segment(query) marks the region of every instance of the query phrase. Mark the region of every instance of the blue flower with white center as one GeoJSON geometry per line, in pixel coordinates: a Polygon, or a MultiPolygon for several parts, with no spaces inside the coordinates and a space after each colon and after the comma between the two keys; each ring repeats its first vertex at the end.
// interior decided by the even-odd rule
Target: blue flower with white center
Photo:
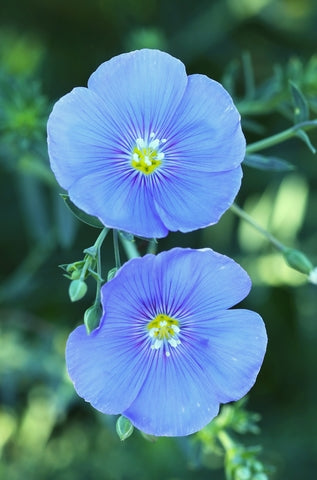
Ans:
{"type": "Polygon", "coordinates": [[[98,217],[105,226],[122,230],[145,237],[164,237],[170,231],[190,231],[216,223],[232,203],[240,187],[242,173],[240,165],[245,155],[245,141],[240,124],[240,117],[227,91],[218,83],[203,75],[187,75],[183,64],[168,54],[157,50],[144,49],[115,57],[99,66],[89,79],[87,88],[75,88],[56,103],[48,121],[48,143],[51,166],[60,185],[67,190],[72,201],[85,212],[98,217]]]}
{"type": "Polygon", "coordinates": [[[102,289],[103,314],[99,327],[88,336],[84,326],[77,327],[69,337],[66,349],[66,361],[69,374],[79,395],[100,411],[107,414],[123,414],[138,428],[144,432],[158,436],[181,436],[193,433],[201,429],[218,414],[219,404],[239,399],[247,393],[254,383],[261,366],[266,348],[267,338],[263,321],[257,313],[247,310],[229,308],[244,299],[250,289],[250,279],[244,270],[232,260],[209,249],[198,250],[176,248],[156,255],[150,255],[128,261],[102,289]]]}

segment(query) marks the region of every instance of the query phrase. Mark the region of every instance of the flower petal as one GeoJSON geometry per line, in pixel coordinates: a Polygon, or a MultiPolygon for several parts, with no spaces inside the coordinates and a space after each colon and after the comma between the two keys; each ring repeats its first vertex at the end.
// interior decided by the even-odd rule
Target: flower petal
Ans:
{"type": "Polygon", "coordinates": [[[187,77],[185,68],[182,62],[166,53],[158,50],[144,49],[119,55],[100,65],[96,71],[89,77],[88,87],[95,92],[109,104],[115,118],[123,115],[124,120],[130,119],[138,128],[138,136],[144,137],[154,131],[159,136],[163,125],[169,122],[181,100],[187,84],[187,77]]]}
{"type": "Polygon", "coordinates": [[[158,436],[184,436],[195,432],[201,429],[217,415],[219,408],[219,402],[213,390],[206,381],[206,375],[200,365],[193,359],[185,358],[179,346],[176,352],[174,348],[169,358],[161,351],[153,351],[153,360],[151,364],[151,368],[139,394],[131,405],[123,414],[138,428],[146,433],[158,436]]]}
{"type": "Polygon", "coordinates": [[[168,234],[168,230],[161,220],[157,212],[152,198],[151,191],[148,187],[144,178],[137,173],[131,172],[122,173],[116,176],[115,172],[109,173],[106,168],[105,171],[93,173],[77,180],[69,189],[69,194],[72,201],[80,208],[86,212],[99,218],[103,224],[110,228],[123,229],[127,232],[146,237],[163,237],[168,234]]]}
{"type": "Polygon", "coordinates": [[[228,92],[217,82],[203,75],[196,74],[188,76],[188,84],[182,100],[170,123],[166,128],[164,135],[167,140],[165,151],[168,162],[175,165],[177,172],[180,168],[190,170],[192,175],[208,172],[220,172],[233,169],[240,165],[245,155],[246,142],[240,124],[240,116],[228,92]]]}
{"type": "Polygon", "coordinates": [[[231,307],[245,298],[250,291],[251,283],[249,276],[235,261],[210,249],[195,250],[191,249],[175,248],[169,251],[160,253],[155,257],[156,261],[153,266],[157,265],[157,269],[152,271],[154,277],[158,286],[163,303],[167,309],[167,314],[181,319],[194,314],[205,317],[206,313],[210,317],[214,313],[231,307]]]}
{"type": "Polygon", "coordinates": [[[174,231],[188,232],[200,228],[208,226],[217,222],[225,211],[231,206],[237,194],[241,184],[242,171],[240,166],[234,169],[224,172],[197,172],[195,173],[191,170],[179,169],[178,173],[172,175],[166,174],[165,179],[153,193],[155,201],[155,206],[159,216],[167,229],[174,231]]]}
{"type": "Polygon", "coordinates": [[[118,125],[114,122],[109,122],[108,117],[109,113],[107,107],[97,95],[85,88],[75,88],[74,90],[60,99],[55,105],[48,121],[48,147],[52,170],[61,186],[67,189],[77,180],[93,172],[104,172],[111,173],[113,168],[117,168],[118,160],[122,159],[122,153],[125,147],[122,142],[118,125]]]}
{"type": "Polygon", "coordinates": [[[266,349],[267,339],[265,327],[262,318],[256,313],[248,310],[235,309],[216,313],[214,318],[198,317],[190,332],[191,337],[200,338],[196,348],[197,360],[202,364],[217,392],[217,397],[221,403],[237,400],[244,396],[254,384],[262,364],[266,349]]]}
{"type": "Polygon", "coordinates": [[[135,348],[135,343],[128,337],[120,324],[115,327],[111,321],[102,324],[102,328],[97,329],[88,336],[84,326],[80,326],[71,333],[66,346],[66,362],[69,375],[74,384],[77,393],[99,411],[109,414],[119,414],[129,406],[138,393],[146,377],[148,369],[147,364],[146,352],[135,348]],[[141,370],[140,365],[145,365],[141,370]]]}

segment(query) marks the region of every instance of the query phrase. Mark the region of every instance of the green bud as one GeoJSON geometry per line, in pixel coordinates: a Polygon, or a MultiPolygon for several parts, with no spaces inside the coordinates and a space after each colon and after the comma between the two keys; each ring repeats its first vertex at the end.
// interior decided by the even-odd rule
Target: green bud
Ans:
{"type": "Polygon", "coordinates": [[[125,440],[132,435],[134,428],[130,421],[130,420],[123,416],[120,416],[117,421],[116,424],[116,431],[121,441],[125,440]]]}
{"type": "Polygon", "coordinates": [[[84,297],[87,291],[87,286],[85,282],[83,280],[79,279],[74,279],[76,280],[72,280],[69,286],[69,296],[71,301],[74,302],[79,300],[84,297]]]}
{"type": "Polygon", "coordinates": [[[71,274],[71,280],[75,280],[80,278],[81,274],[81,271],[79,270],[73,270],[71,274]]]}
{"type": "Polygon", "coordinates": [[[236,469],[234,477],[235,480],[250,480],[251,478],[251,473],[248,467],[243,467],[241,466],[236,469]]]}
{"type": "Polygon", "coordinates": [[[310,260],[309,260],[305,254],[298,250],[289,248],[285,248],[282,253],[288,265],[296,270],[300,272],[308,275],[313,269],[313,265],[310,260]]]}
{"type": "Polygon", "coordinates": [[[107,277],[107,281],[109,281],[113,278],[114,278],[115,275],[118,269],[115,267],[110,270],[109,271],[107,277]]]}
{"type": "Polygon", "coordinates": [[[95,329],[99,326],[100,320],[102,314],[102,310],[100,306],[100,304],[94,304],[85,311],[84,316],[84,321],[86,328],[88,334],[89,334],[95,329]]]}
{"type": "Polygon", "coordinates": [[[317,285],[317,267],[314,267],[309,274],[308,279],[309,282],[315,285],[317,285]]]}
{"type": "Polygon", "coordinates": [[[254,475],[252,480],[268,480],[268,476],[264,473],[256,473],[258,474],[254,475]]]}

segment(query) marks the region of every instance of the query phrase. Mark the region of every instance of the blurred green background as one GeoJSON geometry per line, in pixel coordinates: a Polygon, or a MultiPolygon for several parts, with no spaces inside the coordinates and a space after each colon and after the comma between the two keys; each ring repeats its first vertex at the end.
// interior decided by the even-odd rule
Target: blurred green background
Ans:
{"type": "MultiPolygon", "coordinates": [[[[51,479],[68,480],[225,479],[220,459],[208,457],[194,448],[191,439],[159,439],[156,443],[146,442],[138,432],[122,444],[115,433],[115,418],[100,415],[76,396],[65,372],[64,347],[69,332],[82,321],[83,312],[94,300],[93,282],[87,296],[77,304],[70,304],[67,293],[68,283],[58,265],[82,259],[82,250],[94,243],[98,232],[72,218],[58,195],[60,191],[48,169],[45,124],[54,101],[77,85],[85,85],[90,74],[102,62],[122,52],[145,47],[160,48],[181,59],[186,65],[188,73],[203,73],[225,84],[234,97],[241,112],[247,141],[251,142],[289,127],[291,123],[288,78],[295,80],[309,100],[312,119],[317,117],[317,62],[315,58],[317,43],[317,5],[315,0],[89,0],[2,0],[0,4],[0,187],[1,197],[0,360],[0,477],[10,480],[31,479],[51,479]]],[[[269,346],[263,367],[249,398],[248,407],[262,415],[260,437],[246,436],[242,439],[247,445],[263,444],[262,459],[276,468],[272,478],[290,480],[315,478],[317,468],[316,287],[306,283],[305,276],[291,270],[261,236],[227,212],[218,225],[186,235],[174,234],[159,242],[159,250],[175,246],[210,247],[239,261],[250,273],[254,286],[243,307],[256,310],[264,317],[269,337],[269,346]]],[[[317,159],[298,138],[271,149],[270,153],[288,160],[296,168],[288,172],[264,172],[245,167],[243,185],[236,201],[285,244],[303,249],[317,265],[317,159]]],[[[114,266],[111,242],[107,239],[103,254],[105,272],[114,266]]],[[[317,136],[313,132],[310,139],[317,144],[317,136]]]]}

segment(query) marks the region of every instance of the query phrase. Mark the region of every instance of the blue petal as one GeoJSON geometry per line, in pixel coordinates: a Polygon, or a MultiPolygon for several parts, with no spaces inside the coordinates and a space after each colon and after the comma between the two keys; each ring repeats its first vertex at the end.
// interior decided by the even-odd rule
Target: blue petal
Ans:
{"type": "Polygon", "coordinates": [[[192,175],[198,172],[221,172],[233,169],[240,165],[245,155],[246,142],[240,124],[240,116],[228,92],[217,82],[203,75],[190,75],[188,79],[188,84],[182,100],[169,125],[165,127],[164,136],[167,140],[165,149],[167,168],[175,166],[175,170],[190,170],[192,175]]]}
{"type": "Polygon", "coordinates": [[[164,180],[153,193],[156,209],[162,221],[167,229],[174,231],[188,232],[200,228],[208,226],[217,222],[225,211],[231,206],[237,194],[241,184],[242,171],[240,166],[235,169],[223,172],[195,172],[181,168],[173,174],[167,173],[164,180]]]}
{"type": "Polygon", "coordinates": [[[184,436],[195,432],[201,429],[217,415],[219,408],[219,402],[211,385],[207,381],[204,371],[194,358],[187,358],[179,347],[172,350],[170,358],[165,356],[162,350],[151,353],[153,357],[150,370],[139,394],[132,404],[123,414],[132,421],[135,426],[146,433],[158,436],[184,436]]]}
{"type": "Polygon", "coordinates": [[[98,410],[108,414],[119,414],[129,406],[138,393],[147,375],[147,350],[142,349],[132,336],[128,334],[120,322],[116,325],[110,317],[98,329],[88,336],[85,327],[81,326],[71,333],[66,346],[66,362],[68,372],[78,394],[98,410]]]}
{"type": "Polygon", "coordinates": [[[160,253],[156,258],[157,269],[155,273],[156,283],[160,281],[159,288],[164,305],[168,308],[167,314],[185,319],[194,313],[201,315],[206,313],[210,316],[213,312],[217,312],[231,307],[245,298],[250,291],[251,283],[249,276],[239,265],[230,258],[215,252],[210,249],[203,249],[199,250],[175,248],[169,251],[160,253]]]}
{"type": "Polygon", "coordinates": [[[78,179],[69,189],[69,194],[72,201],[80,208],[89,214],[97,216],[103,224],[110,228],[120,229],[138,235],[146,237],[165,237],[168,233],[168,229],[161,220],[155,208],[151,190],[148,185],[148,180],[136,172],[127,171],[127,172],[120,171],[120,168],[116,168],[110,173],[109,168],[105,168],[103,172],[99,171],[78,179]]]}
{"type": "Polygon", "coordinates": [[[126,153],[128,139],[124,137],[120,129],[121,125],[109,120],[109,109],[97,95],[85,88],[76,88],[71,92],[60,99],[55,105],[48,121],[48,146],[52,170],[61,186],[67,190],[75,181],[93,172],[112,174],[116,173],[124,160],[127,164],[126,153]]]}
{"type": "Polygon", "coordinates": [[[197,342],[196,355],[197,361],[201,363],[208,374],[210,382],[215,385],[217,397],[221,403],[237,400],[244,396],[254,384],[262,364],[267,344],[267,337],[265,328],[262,318],[256,313],[248,310],[235,309],[227,311],[219,312],[213,317],[198,316],[190,331],[190,338],[196,338],[197,342]]]}
{"type": "Polygon", "coordinates": [[[114,118],[122,117],[135,125],[138,130],[138,136],[142,137],[153,132],[160,136],[163,125],[170,121],[184,93],[187,83],[187,77],[184,65],[177,59],[166,53],[156,50],[143,49],[138,51],[128,53],[117,56],[102,64],[91,76],[88,83],[88,87],[95,92],[109,104],[114,118]]]}

